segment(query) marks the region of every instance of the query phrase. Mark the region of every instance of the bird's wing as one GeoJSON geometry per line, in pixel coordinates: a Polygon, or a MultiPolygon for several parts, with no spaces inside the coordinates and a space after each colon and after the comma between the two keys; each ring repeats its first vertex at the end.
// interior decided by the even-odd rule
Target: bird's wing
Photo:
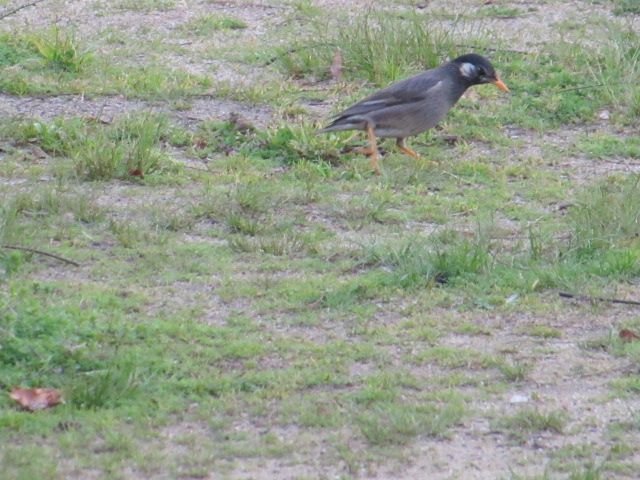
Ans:
{"type": "Polygon", "coordinates": [[[364,116],[372,112],[387,108],[404,104],[410,104],[423,101],[441,87],[443,83],[443,79],[437,70],[431,70],[397,83],[375,93],[350,107],[339,114],[334,123],[342,119],[355,116],[364,116]]]}

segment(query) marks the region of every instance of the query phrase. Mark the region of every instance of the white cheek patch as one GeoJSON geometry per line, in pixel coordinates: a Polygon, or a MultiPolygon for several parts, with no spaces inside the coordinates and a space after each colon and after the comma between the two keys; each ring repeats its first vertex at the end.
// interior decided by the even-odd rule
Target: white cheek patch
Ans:
{"type": "Polygon", "coordinates": [[[476,76],[476,70],[477,72],[476,66],[470,63],[469,63],[464,62],[460,67],[460,71],[463,76],[470,78],[472,78],[476,76]]]}

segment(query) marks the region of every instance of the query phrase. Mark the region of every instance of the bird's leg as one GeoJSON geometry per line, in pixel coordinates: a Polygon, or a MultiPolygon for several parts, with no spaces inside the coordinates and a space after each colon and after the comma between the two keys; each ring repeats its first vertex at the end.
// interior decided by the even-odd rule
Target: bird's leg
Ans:
{"type": "Polygon", "coordinates": [[[405,138],[397,138],[396,144],[401,152],[402,152],[412,157],[417,159],[420,158],[419,154],[418,154],[413,150],[405,145],[405,138]]]}
{"type": "Polygon", "coordinates": [[[380,175],[380,170],[378,164],[378,153],[376,137],[372,123],[367,123],[366,127],[366,131],[368,136],[369,142],[370,157],[371,165],[373,170],[376,175],[380,175]]]}
{"type": "Polygon", "coordinates": [[[369,146],[365,147],[360,147],[353,149],[358,153],[366,155],[370,157],[371,164],[375,174],[380,175],[380,170],[378,164],[378,157],[379,153],[377,147],[377,142],[375,134],[373,125],[367,122],[365,130],[368,136],[369,146]]]}

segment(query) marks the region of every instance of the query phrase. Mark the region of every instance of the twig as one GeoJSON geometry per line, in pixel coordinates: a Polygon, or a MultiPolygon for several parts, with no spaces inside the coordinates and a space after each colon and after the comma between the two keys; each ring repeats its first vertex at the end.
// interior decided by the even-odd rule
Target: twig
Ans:
{"type": "Polygon", "coordinates": [[[559,296],[565,298],[572,298],[577,300],[588,301],[592,302],[595,301],[613,303],[631,305],[640,306],[640,301],[626,300],[622,299],[608,298],[600,297],[596,297],[588,295],[573,294],[566,292],[558,292],[559,296]]]}
{"type": "Polygon", "coordinates": [[[28,252],[41,255],[50,257],[71,265],[72,265],[80,268],[81,264],[72,260],[50,253],[35,249],[27,247],[23,247],[10,245],[0,245],[1,248],[16,250],[28,252]]]}
{"type": "Polygon", "coordinates": [[[37,4],[42,2],[45,0],[35,0],[31,2],[20,6],[8,11],[4,12],[0,14],[0,19],[3,19],[14,14],[23,9],[26,8],[37,5],[37,4]]]}
{"type": "Polygon", "coordinates": [[[491,52],[504,53],[512,53],[524,55],[529,55],[534,53],[534,52],[516,49],[512,49],[493,47],[489,47],[476,45],[464,44],[455,44],[454,46],[461,49],[463,48],[472,50],[476,49],[480,49],[491,52]]]}

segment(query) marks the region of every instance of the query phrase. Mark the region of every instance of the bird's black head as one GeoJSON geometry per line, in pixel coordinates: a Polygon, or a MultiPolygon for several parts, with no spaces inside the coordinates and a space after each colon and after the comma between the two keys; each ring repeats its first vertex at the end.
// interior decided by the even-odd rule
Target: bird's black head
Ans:
{"type": "Polygon", "coordinates": [[[466,54],[455,59],[451,62],[458,67],[460,74],[469,85],[473,85],[489,83],[493,83],[500,89],[504,91],[508,91],[507,87],[499,78],[492,64],[485,58],[477,54],[466,54]]]}

